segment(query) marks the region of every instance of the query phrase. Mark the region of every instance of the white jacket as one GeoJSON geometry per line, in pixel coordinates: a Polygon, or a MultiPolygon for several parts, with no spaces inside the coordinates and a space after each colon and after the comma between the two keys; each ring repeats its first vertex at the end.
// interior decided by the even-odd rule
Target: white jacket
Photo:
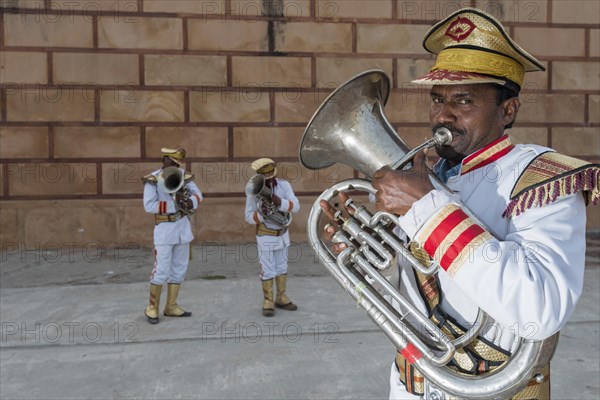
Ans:
{"type": "MultiPolygon", "coordinates": [[[[165,222],[155,225],[154,232],[154,245],[170,245],[187,243],[191,242],[194,238],[191,227],[189,217],[183,217],[176,221],[172,222],[165,222]]],[[[145,211],[151,214],[173,214],[177,211],[173,197],[159,188],[156,184],[147,181],[144,185],[144,192],[143,199],[145,211]]],[[[194,211],[203,199],[201,192],[195,183],[190,178],[194,176],[186,173],[186,180],[185,187],[190,189],[192,194],[191,198],[194,211]]],[[[159,169],[149,174],[156,178],[163,169],[159,169]]]]}
{"type": "MultiPolygon", "coordinates": [[[[442,309],[461,324],[469,326],[475,319],[478,305],[496,322],[488,323],[483,335],[497,345],[509,351],[514,350],[516,336],[533,339],[544,339],[561,329],[570,317],[581,294],[584,274],[586,212],[582,193],[566,194],[555,200],[533,205],[529,202],[519,215],[503,216],[514,197],[515,186],[525,168],[539,155],[551,150],[535,145],[512,145],[506,135],[463,160],[460,175],[450,178],[447,184],[453,193],[442,190],[433,190],[414,204],[407,214],[401,218],[401,227],[408,236],[420,244],[444,269],[439,275],[442,294],[442,309]],[[464,211],[467,206],[482,224],[468,217],[464,211]]],[[[413,299],[424,312],[425,308],[417,288],[413,271],[401,266],[400,273],[401,292],[413,299]]]]}

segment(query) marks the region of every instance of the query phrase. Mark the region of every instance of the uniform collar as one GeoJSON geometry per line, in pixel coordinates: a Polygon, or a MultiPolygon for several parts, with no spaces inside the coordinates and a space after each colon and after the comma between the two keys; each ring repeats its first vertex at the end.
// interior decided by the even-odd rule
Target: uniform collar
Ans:
{"type": "Polygon", "coordinates": [[[501,158],[510,152],[514,147],[509,138],[508,135],[504,134],[500,138],[481,149],[468,156],[463,160],[461,170],[461,175],[468,173],[485,166],[501,158]]]}

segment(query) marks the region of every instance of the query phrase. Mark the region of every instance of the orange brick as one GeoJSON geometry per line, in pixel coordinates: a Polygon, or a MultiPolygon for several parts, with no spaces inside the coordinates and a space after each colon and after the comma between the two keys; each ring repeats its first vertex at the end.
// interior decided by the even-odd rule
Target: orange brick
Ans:
{"type": "Polygon", "coordinates": [[[90,18],[68,14],[62,14],[54,15],[46,13],[40,14],[6,14],[3,16],[4,22],[4,44],[10,46],[58,47],[86,47],[91,48],[93,44],[92,21],[90,18]]]}
{"type": "Polygon", "coordinates": [[[17,87],[16,90],[7,90],[7,120],[12,121],[94,121],[94,100],[95,94],[92,88],[75,89],[73,88],[59,88],[54,85],[41,85],[34,88],[17,87]]]}
{"type": "Polygon", "coordinates": [[[203,162],[201,163],[194,163],[192,170],[195,176],[195,180],[203,193],[232,193],[236,192],[242,194],[245,192],[245,188],[248,181],[255,173],[252,169],[249,162],[242,163],[234,162],[203,162]]]}
{"type": "Polygon", "coordinates": [[[205,198],[197,210],[193,223],[195,235],[198,242],[219,243],[227,242],[230,243],[245,243],[255,241],[255,226],[247,223],[244,218],[245,202],[245,197],[238,198],[205,198]],[[228,223],[223,223],[223,221],[228,221],[228,223]]]}
{"type": "Polygon", "coordinates": [[[139,80],[138,55],[95,53],[54,53],[53,58],[53,64],[54,82],[59,83],[77,83],[91,85],[139,84],[139,80]]]}
{"type": "Polygon", "coordinates": [[[599,57],[600,55],[600,29],[591,29],[590,32],[590,57],[599,57]]]}
{"type": "Polygon", "coordinates": [[[56,127],[54,131],[54,155],[58,158],[105,158],[140,157],[140,128],[134,127],[56,127]]]}
{"type": "Polygon", "coordinates": [[[392,16],[392,0],[370,0],[367,7],[365,3],[358,1],[338,1],[316,0],[315,12],[318,18],[331,18],[336,19],[349,18],[358,19],[365,18],[390,19],[392,16]]]}
{"type": "Polygon", "coordinates": [[[391,123],[429,123],[429,117],[430,100],[428,88],[415,93],[399,90],[392,90],[388,103],[385,108],[385,112],[391,123]]]}
{"type": "Polygon", "coordinates": [[[418,87],[410,82],[428,73],[430,69],[434,64],[435,60],[432,57],[427,59],[397,59],[397,85],[401,90],[418,87]]]}
{"type": "Polygon", "coordinates": [[[143,6],[144,8],[144,12],[165,12],[174,13],[197,14],[215,14],[220,8],[223,12],[225,7],[219,7],[217,2],[211,1],[168,0],[144,0],[143,6]]]}
{"type": "Polygon", "coordinates": [[[600,63],[596,62],[565,62],[553,61],[552,80],[553,89],[562,90],[560,89],[569,90],[587,90],[591,88],[600,88],[600,63]]]}
{"type": "Polygon", "coordinates": [[[317,75],[317,86],[322,87],[336,87],[357,74],[370,69],[379,69],[385,71],[391,78],[392,74],[392,60],[381,58],[317,58],[317,63],[316,67],[317,75]]]}
{"type": "Polygon", "coordinates": [[[190,93],[190,121],[197,121],[240,122],[265,122],[270,120],[270,107],[269,94],[265,92],[249,91],[208,90],[196,91],[190,93]]]}
{"type": "Polygon", "coordinates": [[[6,178],[9,184],[9,193],[11,196],[68,195],[73,195],[96,194],[96,185],[97,177],[96,164],[88,163],[57,163],[53,164],[49,163],[21,163],[17,164],[9,164],[6,178]]]}
{"type": "Polygon", "coordinates": [[[153,122],[164,121],[181,122],[184,118],[183,92],[155,91],[129,90],[116,90],[114,91],[102,91],[100,105],[100,110],[101,120],[106,121],[136,121],[153,122]]]}
{"type": "Polygon", "coordinates": [[[359,53],[393,53],[426,54],[425,50],[421,47],[422,40],[426,32],[430,27],[429,25],[375,25],[357,24],[357,49],[359,53]]]}
{"type": "Polygon", "coordinates": [[[227,71],[226,58],[222,56],[199,56],[187,55],[183,56],[175,55],[145,55],[145,81],[146,85],[196,85],[211,86],[226,85],[227,81],[227,71]]]}
{"type": "Polygon", "coordinates": [[[548,6],[546,0],[532,0],[524,1],[502,0],[476,0],[474,7],[484,11],[500,21],[504,24],[509,23],[546,23],[548,16],[548,6]]]}
{"type": "Polygon", "coordinates": [[[141,180],[142,177],[160,168],[161,163],[136,163],[131,162],[127,163],[102,163],[102,190],[103,194],[143,194],[143,183],[141,180]]]}
{"type": "Polygon", "coordinates": [[[243,21],[195,19],[188,20],[188,45],[190,49],[197,50],[236,51],[268,51],[268,23],[261,21],[243,21]]]}
{"type": "Polygon", "coordinates": [[[600,22],[600,3],[596,1],[582,0],[564,0],[560,1],[554,1],[552,4],[552,22],[556,23],[599,24],[600,22]]]}
{"type": "Polygon", "coordinates": [[[278,122],[296,122],[307,123],[321,104],[324,99],[324,97],[317,92],[301,92],[285,91],[280,93],[275,93],[275,120],[278,122]]]}
{"type": "Polygon", "coordinates": [[[18,210],[13,208],[9,209],[6,208],[7,202],[0,202],[0,219],[2,222],[2,228],[0,231],[0,247],[3,252],[17,249],[19,241],[19,227],[18,210]]]}
{"type": "Polygon", "coordinates": [[[17,127],[5,126],[0,129],[0,158],[46,158],[49,154],[48,148],[49,142],[47,127],[17,127]]]}
{"type": "Polygon", "coordinates": [[[109,1],[87,0],[79,0],[75,1],[69,0],[52,0],[52,9],[65,13],[71,12],[74,10],[84,11],[85,15],[89,18],[95,13],[103,11],[110,11],[115,12],[114,18],[131,23],[135,23],[136,17],[127,16],[126,13],[131,12],[137,12],[138,10],[137,0],[113,0],[109,1]]]}
{"type": "Polygon", "coordinates": [[[45,4],[44,0],[12,0],[4,2],[3,6],[8,7],[16,7],[20,9],[34,9],[40,11],[45,9],[45,4]]]}
{"type": "Polygon", "coordinates": [[[524,80],[520,94],[521,98],[527,97],[536,91],[540,90],[544,90],[548,89],[548,82],[549,78],[548,67],[548,62],[543,61],[542,63],[546,69],[546,71],[540,71],[530,72],[525,74],[524,80]]]}
{"type": "Polygon", "coordinates": [[[589,117],[590,123],[600,123],[600,96],[598,95],[590,95],[589,98],[589,117]]]}
{"type": "Polygon", "coordinates": [[[122,20],[108,16],[98,18],[98,39],[99,47],[104,48],[136,48],[159,49],[183,49],[183,43],[182,20],[175,18],[159,18],[135,17],[135,21],[122,20]]]}
{"type": "Polygon", "coordinates": [[[51,250],[59,248],[82,249],[87,260],[92,262],[102,255],[103,247],[116,242],[120,215],[115,212],[114,201],[82,200],[61,200],[59,201],[38,201],[32,202],[31,207],[22,210],[22,220],[24,232],[23,240],[31,249],[51,250]]]}
{"type": "Polygon", "coordinates": [[[589,156],[600,157],[600,137],[598,128],[552,128],[552,147],[563,154],[579,156],[589,156]]]}
{"type": "Polygon", "coordinates": [[[0,75],[0,83],[4,84],[27,83],[39,83],[43,84],[48,82],[47,67],[47,57],[46,53],[38,52],[15,52],[3,51],[0,55],[0,69],[2,72],[0,75]]]}
{"type": "Polygon", "coordinates": [[[581,123],[584,119],[584,112],[585,96],[581,95],[549,94],[533,94],[527,98],[521,98],[521,107],[515,123],[518,124],[524,122],[539,123],[543,124],[550,123],[581,123]],[[564,106],[569,103],[569,107],[564,106]]]}
{"type": "Polygon", "coordinates": [[[548,146],[548,131],[546,128],[528,127],[518,127],[516,126],[511,129],[507,131],[512,143],[517,144],[535,144],[543,146],[548,146]]]}
{"type": "Polygon", "coordinates": [[[185,149],[187,158],[209,157],[220,158],[226,158],[228,155],[228,132],[227,128],[215,127],[148,127],[146,130],[146,156],[152,158],[161,156],[160,149],[164,147],[175,148],[181,147],[185,149]]]}
{"type": "Polygon", "coordinates": [[[234,137],[234,141],[233,145],[235,157],[270,157],[276,160],[279,157],[297,157],[298,144],[303,133],[303,128],[283,128],[279,127],[275,128],[268,127],[266,128],[235,128],[233,133],[234,137]]]}
{"type": "Polygon", "coordinates": [[[310,87],[311,83],[311,63],[310,58],[306,57],[232,57],[233,83],[236,86],[263,86],[276,88],[289,87],[310,87]]]}
{"type": "Polygon", "coordinates": [[[289,23],[275,23],[275,29],[276,33],[275,38],[275,47],[277,51],[286,52],[352,52],[352,30],[350,24],[338,23],[289,23]]]}
{"type": "Polygon", "coordinates": [[[535,57],[552,56],[585,56],[584,37],[585,32],[583,29],[567,28],[545,28],[515,27],[514,38],[519,45],[535,57]]]}
{"type": "MultiPolygon", "coordinates": [[[[273,7],[272,9],[267,6],[271,2],[267,3],[260,1],[236,0],[231,0],[230,11],[232,15],[253,21],[259,17],[273,15],[278,16],[282,16],[290,18],[306,17],[310,17],[310,0],[280,0],[276,2],[272,2],[273,7]]],[[[219,7],[216,9],[220,10],[225,7],[219,7]]]]}

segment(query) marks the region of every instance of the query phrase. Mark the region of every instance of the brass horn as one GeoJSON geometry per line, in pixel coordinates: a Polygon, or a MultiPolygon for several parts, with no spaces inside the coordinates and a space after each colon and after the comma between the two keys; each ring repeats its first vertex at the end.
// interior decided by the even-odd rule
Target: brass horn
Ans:
{"type": "MultiPolygon", "coordinates": [[[[457,348],[463,347],[478,335],[488,316],[481,310],[471,328],[461,337],[451,340],[392,286],[379,271],[393,265],[394,258],[390,248],[422,273],[429,275],[438,272],[437,264],[422,265],[409,251],[407,242],[389,227],[400,227],[397,216],[384,212],[370,213],[364,206],[356,207],[351,199],[345,205],[355,210],[352,216],[344,217],[340,210],[335,215],[342,229],[334,235],[334,241],[347,243],[349,248],[335,255],[321,239],[321,200],[332,201],[339,192],[357,190],[375,194],[370,181],[363,179],[350,179],[336,184],[323,192],[315,201],[310,212],[307,226],[309,241],[326,267],[339,284],[366,310],[368,315],[384,332],[400,352],[411,355],[413,365],[432,383],[450,395],[466,399],[507,399],[520,391],[533,379],[543,379],[540,370],[550,361],[558,342],[558,333],[545,340],[521,339],[509,361],[491,372],[476,376],[461,374],[445,366],[452,358],[457,348]],[[369,281],[378,283],[383,289],[386,296],[400,303],[400,312],[372,286],[369,281]],[[415,326],[406,321],[408,315],[422,326],[415,326]]],[[[383,166],[388,165],[395,169],[406,167],[418,151],[437,145],[445,145],[452,142],[452,133],[443,127],[430,139],[412,151],[397,134],[386,118],[383,111],[391,87],[389,77],[381,70],[368,70],[350,79],[328,96],[307,125],[301,142],[299,157],[302,164],[309,169],[320,169],[339,163],[352,167],[370,178],[383,166]]],[[[431,172],[429,177],[436,189],[450,190],[431,172]]],[[[493,232],[467,209],[463,210],[480,225],[493,232]]]]}
{"type": "Polygon", "coordinates": [[[277,206],[272,201],[272,191],[267,187],[264,175],[260,174],[256,174],[250,178],[246,186],[246,194],[257,199],[257,209],[260,214],[265,220],[275,224],[283,228],[287,228],[291,223],[293,218],[292,213],[290,213],[278,210],[277,206]]]}
{"type": "Polygon", "coordinates": [[[184,172],[180,169],[174,166],[170,166],[163,169],[157,178],[157,184],[163,191],[171,196],[175,202],[175,205],[178,210],[187,215],[192,214],[193,210],[188,210],[177,201],[177,192],[181,191],[181,199],[184,204],[192,196],[190,190],[184,187],[185,181],[184,172]]]}

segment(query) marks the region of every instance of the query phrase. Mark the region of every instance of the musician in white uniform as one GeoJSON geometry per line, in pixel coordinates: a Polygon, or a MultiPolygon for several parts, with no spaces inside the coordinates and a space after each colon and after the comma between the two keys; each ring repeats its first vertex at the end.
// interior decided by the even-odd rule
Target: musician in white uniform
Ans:
{"type": "Polygon", "coordinates": [[[178,293],[189,264],[191,242],[194,238],[191,227],[189,217],[198,207],[203,198],[201,192],[194,181],[194,176],[183,169],[185,154],[185,149],[178,149],[162,148],[163,164],[161,168],[142,178],[144,185],[144,192],[143,199],[145,211],[154,215],[155,223],[154,233],[155,259],[155,264],[150,277],[150,301],[144,313],[151,324],[159,323],[159,309],[161,293],[163,284],[167,282],[167,300],[164,311],[164,316],[179,317],[190,317],[192,313],[181,308],[177,303],[178,293]],[[184,185],[174,196],[168,193],[158,184],[161,173],[168,167],[178,167],[184,181],[184,185]]]}
{"type": "Polygon", "coordinates": [[[288,261],[288,248],[290,244],[288,226],[281,221],[289,221],[292,214],[298,212],[300,206],[289,182],[284,179],[276,177],[277,171],[276,163],[271,158],[261,158],[250,164],[255,172],[264,176],[264,183],[271,193],[270,199],[259,202],[259,197],[252,193],[252,188],[247,188],[246,195],[245,219],[248,223],[256,226],[256,236],[260,266],[260,276],[263,293],[263,301],[262,312],[265,317],[273,317],[275,307],[291,311],[297,310],[297,305],[292,302],[286,294],[288,261]],[[270,218],[269,214],[274,211],[278,213],[278,218],[270,218]],[[276,295],[274,300],[273,291],[274,281],[276,285],[276,295]],[[272,204],[272,210],[268,209],[268,204],[272,204]],[[262,204],[262,210],[258,206],[262,204]]]}
{"type": "MultiPolygon", "coordinates": [[[[506,131],[515,121],[520,105],[518,95],[526,72],[544,70],[542,64],[510,39],[499,22],[479,10],[463,8],[431,27],[423,43],[426,50],[437,55],[436,63],[429,73],[413,83],[431,86],[430,123],[433,132],[444,126],[452,132],[454,139],[450,145],[435,148],[441,158],[432,170],[451,190],[436,190],[427,177],[428,171],[423,153],[414,158],[412,170],[394,171],[384,166],[373,177],[377,209],[401,215],[401,228],[413,244],[413,254],[427,264],[434,259],[442,268],[439,274],[427,278],[400,260],[399,275],[391,280],[419,309],[453,338],[473,324],[479,307],[490,316],[479,337],[458,353],[449,365],[456,370],[473,376],[495,369],[509,358],[520,338],[543,340],[557,333],[569,319],[582,292],[585,255],[586,204],[600,198],[600,169],[595,165],[559,154],[540,145],[513,145],[506,131]],[[470,218],[467,208],[482,222],[470,218]]],[[[412,345],[399,352],[391,368],[390,399],[449,399],[443,388],[435,388],[412,364],[424,356],[412,345]]],[[[512,399],[549,399],[549,368],[547,364],[539,376],[512,399]]],[[[345,246],[339,243],[333,248],[340,252],[345,246]]]]}

